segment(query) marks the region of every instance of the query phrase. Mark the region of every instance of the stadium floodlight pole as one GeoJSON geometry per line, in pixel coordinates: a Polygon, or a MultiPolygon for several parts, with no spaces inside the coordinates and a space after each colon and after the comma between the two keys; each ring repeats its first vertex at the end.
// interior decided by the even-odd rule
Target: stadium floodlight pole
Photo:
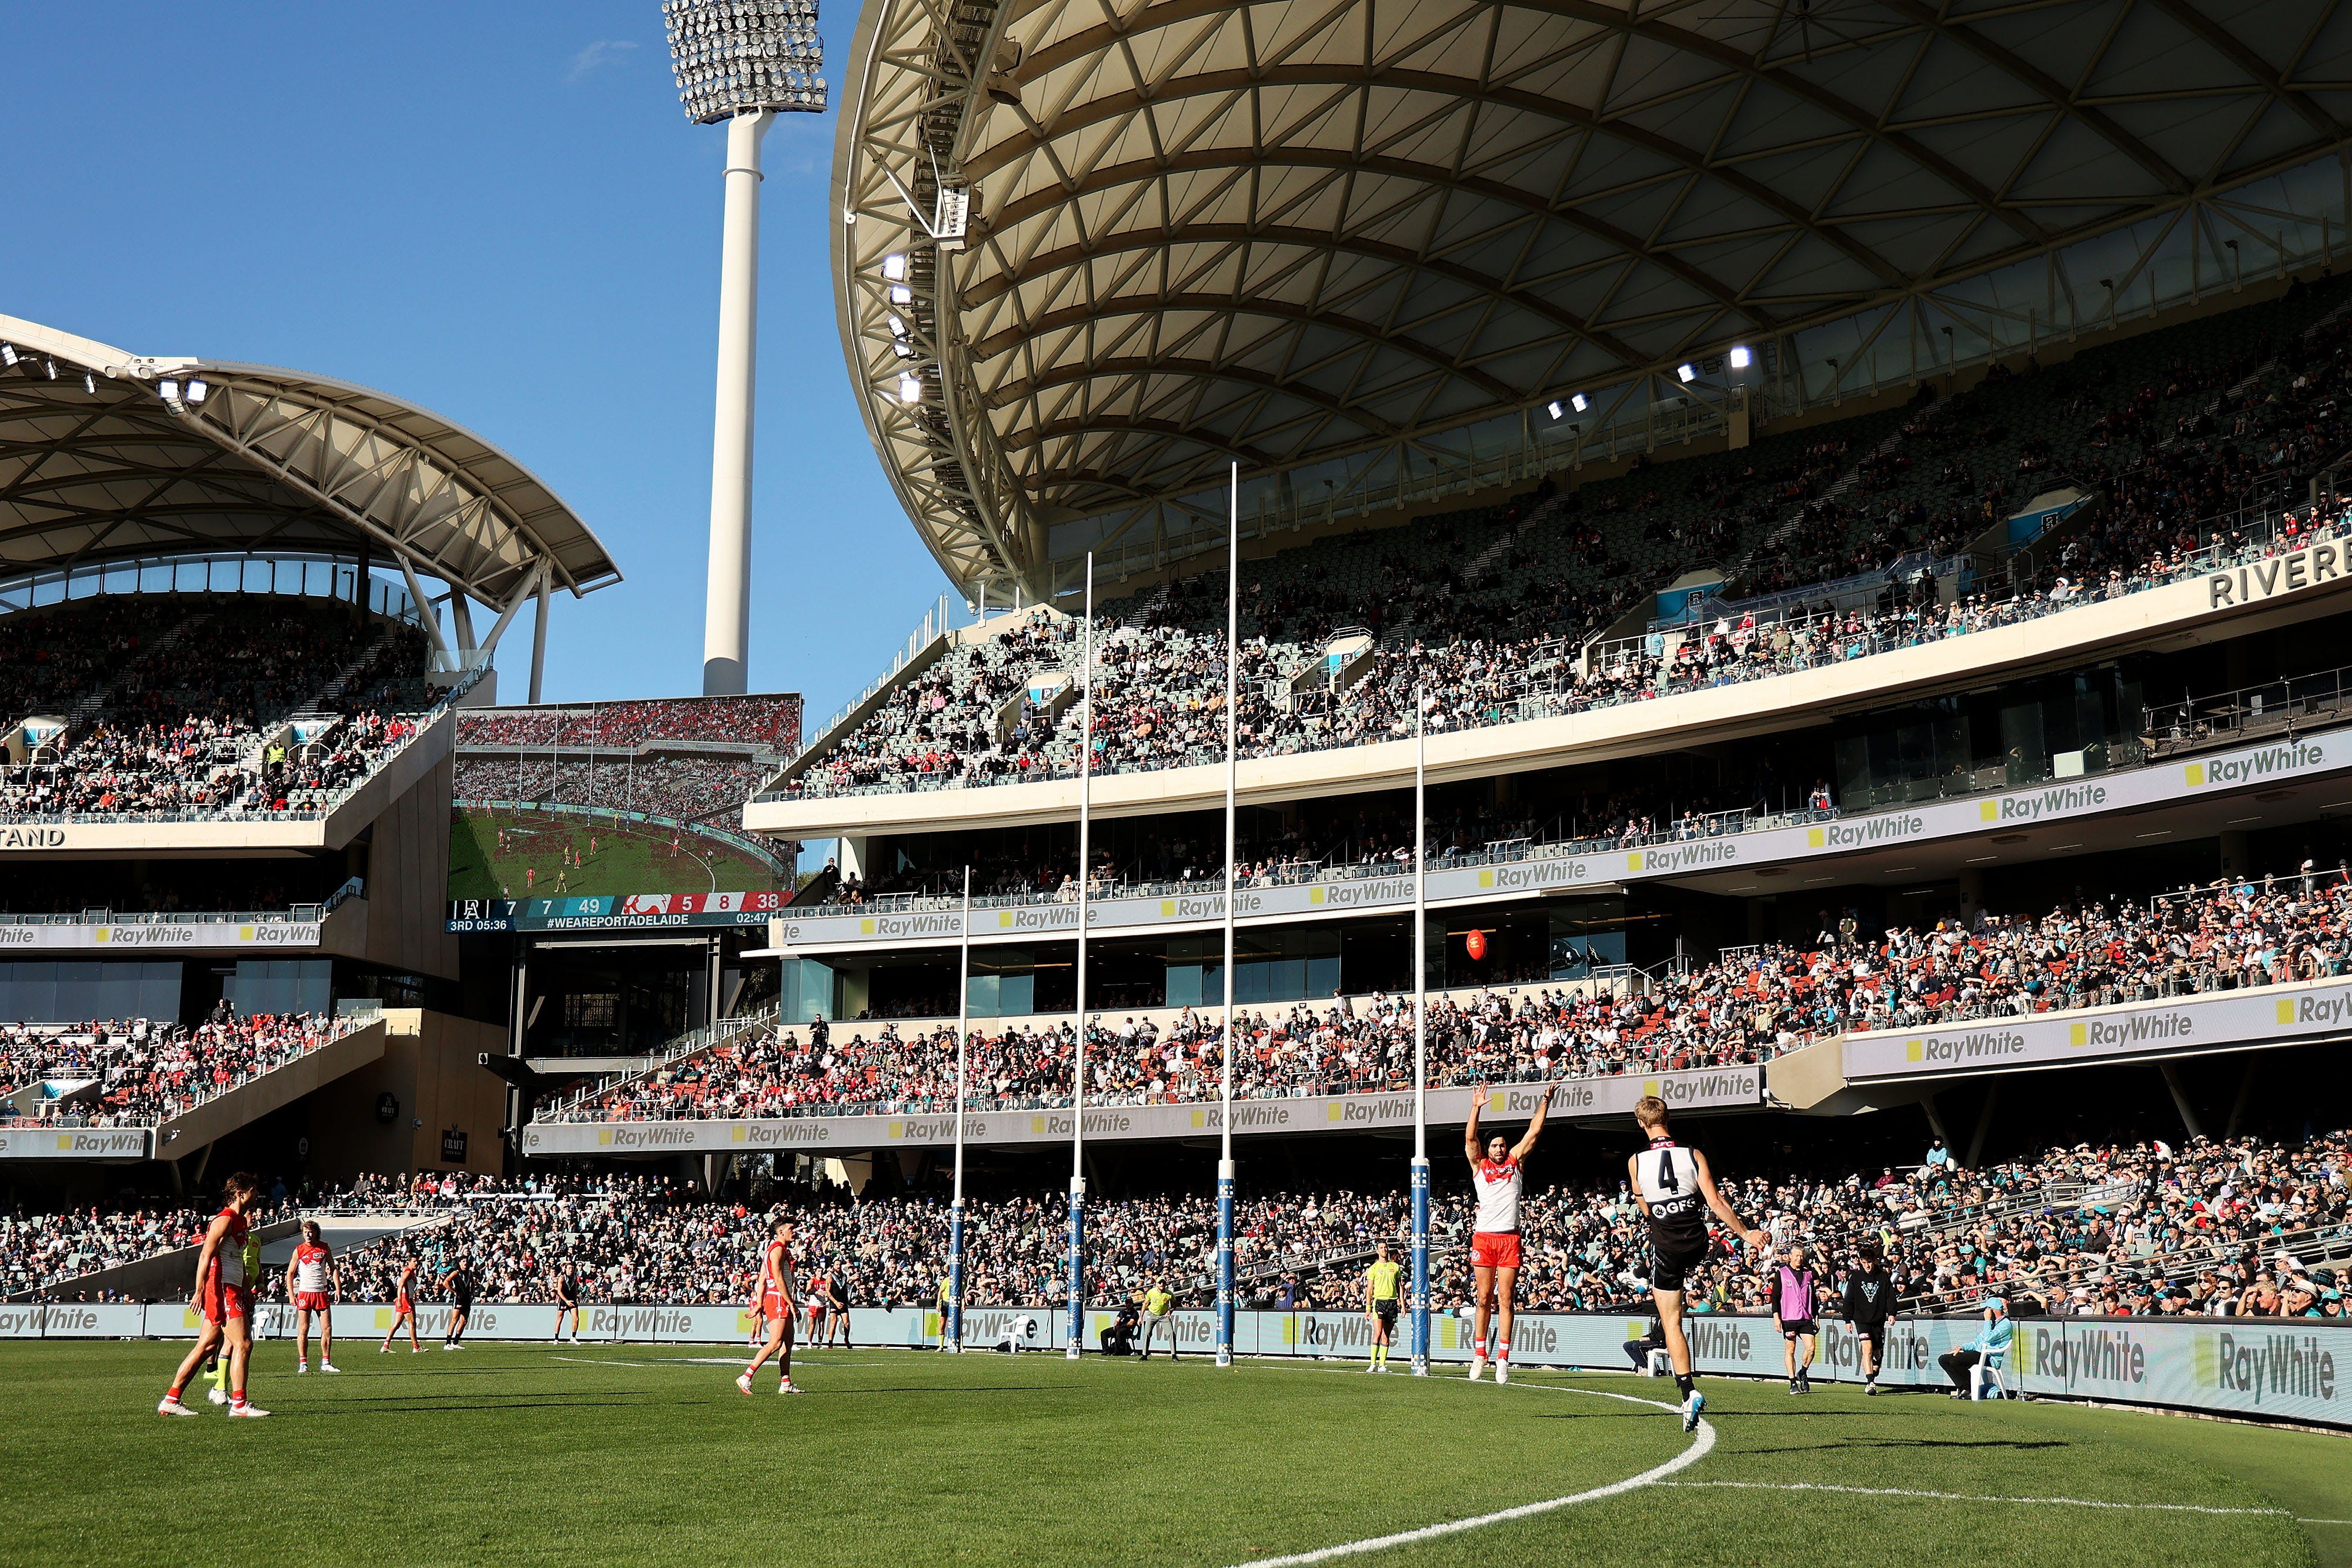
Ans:
{"type": "Polygon", "coordinates": [[[1426,1145],[1426,921],[1425,692],[1418,683],[1414,692],[1416,745],[1414,798],[1416,821],[1414,912],[1414,1151],[1411,1165],[1412,1372],[1414,1376],[1428,1376],[1430,1341],[1429,1234],[1431,1169],[1426,1145]]]}
{"type": "Polygon", "coordinates": [[[1235,1172],[1232,1138],[1234,1077],[1236,1049],[1235,1019],[1236,783],[1238,654],[1238,462],[1233,464],[1229,507],[1228,637],[1224,806],[1225,870],[1223,978],[1223,1013],[1220,1130],[1221,1154],[1217,1176],[1217,1294],[1215,1364],[1222,1368],[1232,1365],[1235,1320],[1234,1235],[1235,1172]]]}
{"type": "Polygon", "coordinates": [[[953,1181],[950,1224],[950,1250],[946,1312],[942,1326],[943,1343],[952,1353],[961,1353],[965,1207],[964,1186],[968,1053],[970,1023],[969,988],[971,974],[971,867],[965,866],[961,930],[953,1181]]]}
{"type": "Polygon", "coordinates": [[[1090,910],[1090,811],[1093,654],[1094,555],[1087,553],[1082,636],[1080,779],[1078,833],[1077,921],[1075,982],[1077,1022],[1074,1049],[1072,1121],[1073,1163],[1069,1191],[1068,1248],[1068,1286],[1066,1358],[1076,1359],[1082,1355],[1084,1338],[1085,1196],[1083,1111],[1087,1033],[1087,974],[1090,910]]]}
{"type": "Polygon", "coordinates": [[[779,112],[821,111],[826,106],[816,0],[665,0],[663,10],[677,88],[687,113],[697,123],[728,122],[703,686],[705,695],[740,695],[748,689],[748,641],[758,256],[761,142],[779,112]]]}

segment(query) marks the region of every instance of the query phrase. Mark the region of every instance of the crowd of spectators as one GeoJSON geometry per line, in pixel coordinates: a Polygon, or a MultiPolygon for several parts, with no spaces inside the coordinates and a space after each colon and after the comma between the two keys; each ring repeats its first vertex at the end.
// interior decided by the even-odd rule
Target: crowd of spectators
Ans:
{"type": "Polygon", "coordinates": [[[609,704],[465,710],[459,717],[458,746],[465,747],[588,747],[603,749],[634,748],[650,741],[705,742],[751,747],[769,755],[790,755],[799,745],[802,722],[801,698],[793,694],[689,698],[631,700],[609,704]]]}
{"type": "Polygon", "coordinates": [[[0,645],[30,639],[23,669],[11,667],[9,694],[27,717],[45,706],[60,718],[88,708],[62,741],[0,767],[0,817],[33,818],[310,813],[320,810],[415,733],[427,696],[415,677],[423,666],[423,637],[415,628],[353,622],[346,606],[242,595],[101,599],[0,629],[0,645]],[[299,734],[285,722],[302,712],[299,734]]]}
{"type": "Polygon", "coordinates": [[[194,1028],[142,1019],[62,1025],[0,1024],[0,1096],[42,1083],[51,1089],[30,1113],[19,1111],[16,1123],[96,1127],[150,1126],[181,1114],[201,1102],[312,1051],[341,1032],[335,1019],[322,1015],[259,1013],[237,1016],[226,1007],[194,1028]]]}
{"type": "MultiPolygon", "coordinates": [[[[2034,917],[1988,915],[1865,935],[1849,912],[1806,944],[1761,943],[1643,983],[1543,986],[1522,995],[1433,999],[1426,1033],[1430,1082],[1440,1087],[1577,1078],[1758,1063],[1817,1039],[1865,1030],[1915,1029],[2337,976],[2352,971],[2352,877],[2308,867],[2296,876],[2222,882],[2142,902],[2088,901],[2034,917]]],[[[803,1029],[762,1027],[543,1114],[570,1121],[732,1119],[940,1112],[955,1105],[957,1043],[952,1025],[907,1030],[815,1024],[803,1029]]],[[[1234,1093],[1253,1098],[1398,1091],[1413,1083],[1412,999],[1377,994],[1276,1010],[1240,1009],[1234,1093]]],[[[1223,1026],[1214,1014],[1183,1008],[1164,1026],[1149,1016],[1090,1024],[1087,1093],[1089,1103],[1190,1103],[1223,1094],[1223,1026]]],[[[967,1054],[968,1103],[1014,1109],[1068,1104],[1076,1061],[1074,1022],[973,1033],[967,1054]]]]}
{"type": "MultiPolygon", "coordinates": [[[[1281,555],[1251,569],[1236,735],[1243,756],[1258,757],[1410,737],[1417,715],[1433,730],[1515,722],[1788,672],[1986,629],[2177,580],[2211,562],[2288,549],[2343,529],[2334,512],[2255,528],[2244,511],[2274,503],[2352,440],[2352,336],[2337,308],[2290,339],[2211,333],[2147,387],[2114,368],[2058,371],[2079,389],[2043,413],[2082,436],[2066,476],[2100,497],[2083,523],[2041,542],[1996,591],[1989,576],[1950,599],[1926,577],[1885,582],[1872,602],[1826,601],[1856,573],[1952,557],[2055,476],[2045,439],[2014,440],[2001,422],[2009,403],[2041,410],[2039,372],[2001,372],[1961,398],[1919,408],[1867,452],[1824,437],[1825,463],[1852,465],[1853,486],[1797,482],[1805,507],[1740,567],[1744,609],[1577,655],[1584,622],[1528,627],[1488,591],[1445,592],[1401,621],[1336,690],[1316,679],[1324,635],[1344,622],[1380,629],[1401,575],[1433,583],[1462,569],[1436,533],[1378,570],[1340,588],[1288,581],[1281,555]],[[1971,455],[1990,445],[2012,455],[2004,474],[1979,474],[1971,455]],[[1933,464],[1936,483],[1908,476],[1933,464]]],[[[788,787],[805,795],[987,784],[1075,775],[1082,757],[1077,704],[1022,701],[1074,675],[1076,629],[1041,616],[980,645],[960,649],[909,682],[788,787]]],[[[1210,573],[1101,623],[1090,746],[1097,771],[1126,771],[1215,760],[1225,744],[1224,677],[1221,576],[1210,573]]]]}
{"type": "Polygon", "coordinates": [[[454,795],[459,800],[503,800],[551,806],[593,806],[619,811],[635,811],[689,821],[739,815],[744,802],[772,770],[772,765],[739,756],[702,755],[663,751],[647,755],[599,758],[461,755],[455,768],[454,795]]]}

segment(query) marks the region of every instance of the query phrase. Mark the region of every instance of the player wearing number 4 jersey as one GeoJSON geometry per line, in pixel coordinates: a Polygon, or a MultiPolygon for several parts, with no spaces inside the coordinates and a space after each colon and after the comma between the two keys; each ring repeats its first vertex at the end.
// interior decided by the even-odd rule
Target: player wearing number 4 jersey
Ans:
{"type": "Polygon", "coordinates": [[[1767,1233],[1746,1227],[1717,1187],[1704,1154],[1678,1145],[1667,1129],[1667,1107],[1660,1098],[1646,1095],[1636,1105],[1634,1117],[1649,1143],[1646,1150],[1629,1157],[1629,1176],[1646,1218],[1653,1251],[1652,1292],[1682,1402],[1684,1430],[1695,1430],[1706,1400],[1694,1386],[1692,1358],[1683,1326],[1684,1289],[1689,1272],[1706,1259],[1712,1245],[1706,1220],[1710,1210],[1751,1246],[1764,1246],[1767,1233]]]}
{"type": "Polygon", "coordinates": [[[1476,1308],[1470,1380],[1479,1380],[1487,1365],[1490,1325],[1497,1332],[1493,1358],[1497,1384],[1507,1383],[1516,1279],[1521,1264],[1518,1210],[1524,1178],[1523,1162],[1535,1145],[1546,1120],[1549,1103],[1548,1085],[1524,1135],[1514,1145],[1496,1134],[1481,1149],[1479,1114],[1490,1101],[1486,1088],[1475,1090],[1465,1132],[1465,1154],[1472,1166],[1476,1202],[1471,1257],[1475,1282],[1476,1308]]]}

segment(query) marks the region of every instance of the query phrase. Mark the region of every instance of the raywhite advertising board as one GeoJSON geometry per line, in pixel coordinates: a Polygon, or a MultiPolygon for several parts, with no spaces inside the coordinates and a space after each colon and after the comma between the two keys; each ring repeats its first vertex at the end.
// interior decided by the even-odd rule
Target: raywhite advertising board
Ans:
{"type": "Polygon", "coordinates": [[[52,1124],[16,1126],[0,1125],[0,1160],[61,1160],[128,1161],[146,1158],[152,1136],[151,1128],[64,1128],[52,1124]]]}
{"type": "Polygon", "coordinates": [[[206,921],[109,924],[0,925],[0,955],[12,951],[90,951],[196,949],[303,949],[320,946],[321,922],[267,921],[241,923],[206,921]]]}
{"type": "MultiPolygon", "coordinates": [[[[2342,729],[2065,781],[1720,837],[1579,855],[1537,856],[1492,865],[1454,868],[1432,865],[1426,896],[1435,904],[1599,887],[1759,865],[1796,863],[1881,848],[2077,820],[2352,770],[2352,728],[2342,729]]],[[[805,953],[953,945],[961,936],[961,913],[952,910],[908,913],[783,914],[770,923],[771,946],[805,953]]],[[[1413,902],[1413,878],[1404,874],[1237,890],[1234,914],[1240,922],[1409,911],[1413,902]]],[[[1173,896],[1106,899],[1089,904],[1089,931],[1123,934],[1194,930],[1222,923],[1225,906],[1221,885],[1173,896]]],[[[1075,934],[1078,912],[1074,903],[975,909],[971,934],[976,944],[1013,942],[1075,934]]]]}
{"type": "Polygon", "coordinates": [[[1978,1021],[1925,1030],[1870,1031],[1844,1037],[1843,1071],[1849,1080],[1918,1079],[1979,1071],[2055,1066],[2325,1040],[2352,1034],[2352,980],[2337,979],[2213,992],[2171,999],[1978,1021]]]}
{"type": "MultiPolygon", "coordinates": [[[[547,1156],[865,1148],[953,1144],[956,1119],[951,1113],[917,1114],[701,1121],[535,1124],[524,1129],[520,1145],[525,1155],[547,1156]]],[[[1549,1085],[1552,1115],[1586,1121],[1629,1115],[1639,1098],[1656,1093],[1677,1110],[1734,1109],[1762,1104],[1763,1069],[1748,1066],[1561,1081],[1549,1085]]],[[[1236,1101],[1233,1115],[1235,1135],[1408,1128],[1413,1124],[1413,1095],[1406,1091],[1381,1093],[1236,1101]]],[[[1088,1108],[1084,1116],[1087,1138],[1140,1141],[1213,1135],[1223,1131],[1223,1106],[1211,1103],[1088,1108]]],[[[964,1120],[968,1145],[1063,1144],[1072,1137],[1073,1113],[1066,1109],[973,1111],[964,1120]]],[[[1501,1103],[1484,1113],[1490,1120],[1507,1122],[1529,1118],[1547,1086],[1529,1083],[1492,1085],[1501,1103]]],[[[1474,1090],[1455,1087],[1429,1092],[1428,1116],[1433,1124],[1458,1125],[1466,1122],[1474,1090]]]]}

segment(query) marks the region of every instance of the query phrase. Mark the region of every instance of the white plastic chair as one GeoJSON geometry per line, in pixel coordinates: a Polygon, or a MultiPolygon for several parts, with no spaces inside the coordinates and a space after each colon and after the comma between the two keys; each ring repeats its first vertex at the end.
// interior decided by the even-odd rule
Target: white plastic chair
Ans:
{"type": "Polygon", "coordinates": [[[2002,1375],[2006,1352],[1995,1352],[1985,1354],[1970,1370],[1970,1397],[1973,1402],[1990,1398],[2011,1399],[2015,1396],[2008,1389],[2002,1375]]]}
{"type": "Polygon", "coordinates": [[[1645,1375],[1655,1378],[1672,1376],[1672,1362],[1670,1354],[1663,1348],[1650,1350],[1647,1355],[1645,1375]]]}

